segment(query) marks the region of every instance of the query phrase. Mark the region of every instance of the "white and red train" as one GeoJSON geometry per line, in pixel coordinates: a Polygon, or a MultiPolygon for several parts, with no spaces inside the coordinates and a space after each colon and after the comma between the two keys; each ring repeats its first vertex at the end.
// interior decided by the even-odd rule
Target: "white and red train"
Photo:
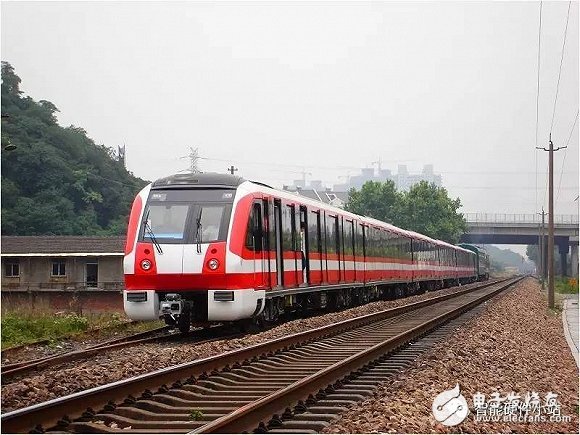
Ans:
{"type": "Polygon", "coordinates": [[[136,197],[130,215],[124,261],[125,284],[124,307],[129,318],[140,320],[164,318],[170,324],[177,324],[182,331],[188,330],[191,323],[235,321],[259,317],[271,321],[287,310],[347,306],[383,297],[392,297],[478,280],[477,258],[474,252],[370,218],[357,215],[305,197],[230,175],[214,174],[180,174],[158,180],[144,188],[136,197]]]}

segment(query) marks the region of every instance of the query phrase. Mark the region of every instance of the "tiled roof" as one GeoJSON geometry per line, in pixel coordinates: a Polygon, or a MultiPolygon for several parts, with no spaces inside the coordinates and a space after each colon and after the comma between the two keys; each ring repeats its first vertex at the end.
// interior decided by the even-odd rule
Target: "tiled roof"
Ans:
{"type": "Polygon", "coordinates": [[[124,253],[125,236],[106,237],[88,236],[1,236],[1,254],[55,254],[78,253],[124,253]]]}

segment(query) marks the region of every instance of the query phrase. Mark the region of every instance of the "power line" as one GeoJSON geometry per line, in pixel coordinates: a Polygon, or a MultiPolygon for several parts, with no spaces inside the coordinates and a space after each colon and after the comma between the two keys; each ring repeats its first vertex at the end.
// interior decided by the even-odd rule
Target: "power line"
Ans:
{"type": "MultiPolygon", "coordinates": [[[[274,167],[283,168],[298,168],[302,170],[296,171],[284,170],[275,172],[280,172],[297,173],[302,174],[303,170],[307,169],[328,170],[336,171],[341,169],[354,170],[365,169],[361,166],[332,166],[334,167],[315,165],[293,164],[288,164],[259,161],[247,161],[235,159],[224,159],[199,156],[199,160],[203,160],[217,162],[222,162],[238,164],[266,167],[270,169],[274,167]]],[[[489,175],[512,175],[516,174],[523,175],[532,175],[536,173],[535,171],[475,171],[437,170],[434,171],[435,175],[444,175],[448,174],[457,175],[472,175],[476,174],[489,175]]],[[[538,172],[538,174],[547,174],[547,172],[538,172]]],[[[404,162],[408,160],[400,160],[404,162]]],[[[420,172],[415,173],[420,175],[420,172]]]]}
{"type": "Polygon", "coordinates": [[[550,130],[550,134],[552,133],[555,116],[556,105],[558,97],[559,87],[563,62],[564,55],[565,51],[565,47],[569,17],[571,4],[570,0],[569,3],[565,28],[562,50],[561,59],[558,76],[556,92],[554,104],[553,113],[550,130]]]}
{"type": "Polygon", "coordinates": [[[539,113],[539,104],[540,82],[540,68],[541,40],[542,12],[543,2],[540,2],[539,20],[538,39],[537,71],[537,87],[536,110],[536,118],[535,141],[535,160],[536,180],[535,178],[536,186],[536,194],[535,198],[536,210],[537,208],[537,201],[538,179],[538,135],[539,113]]]}
{"type": "Polygon", "coordinates": [[[569,144],[572,137],[572,135],[576,126],[578,118],[580,112],[578,109],[577,112],[575,116],[573,125],[572,127],[567,141],[563,159],[561,169],[559,180],[558,189],[556,197],[556,204],[558,203],[559,195],[561,187],[562,177],[565,163],[567,154],[567,148],[569,144]]]}

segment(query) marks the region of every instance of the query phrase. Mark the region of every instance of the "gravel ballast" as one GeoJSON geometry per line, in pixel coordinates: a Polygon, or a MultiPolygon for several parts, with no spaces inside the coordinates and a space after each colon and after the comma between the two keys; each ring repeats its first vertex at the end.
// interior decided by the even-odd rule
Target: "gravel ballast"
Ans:
{"type": "Polygon", "coordinates": [[[482,313],[456,330],[453,336],[438,344],[422,356],[408,369],[391,378],[378,388],[373,397],[352,407],[325,429],[325,433],[374,433],[381,432],[428,433],[432,432],[455,433],[512,433],[578,433],[578,369],[565,340],[560,312],[550,312],[536,280],[528,278],[517,285],[515,289],[489,303],[482,313]],[[520,395],[523,402],[527,392],[537,392],[543,406],[547,392],[557,393],[562,416],[571,416],[571,422],[474,422],[473,394],[481,391],[488,401],[492,393],[498,392],[503,398],[512,391],[520,395]],[[471,412],[461,424],[449,427],[436,421],[431,410],[434,398],[443,391],[452,389],[458,382],[471,412]]]}
{"type": "Polygon", "coordinates": [[[464,286],[451,288],[391,301],[380,301],[342,311],[287,322],[263,332],[234,339],[216,341],[199,345],[178,343],[154,343],[105,352],[86,361],[81,360],[48,368],[15,381],[5,380],[1,391],[2,411],[6,412],[116,381],[170,366],[215,355],[280,337],[386,309],[463,290],[464,286]]]}

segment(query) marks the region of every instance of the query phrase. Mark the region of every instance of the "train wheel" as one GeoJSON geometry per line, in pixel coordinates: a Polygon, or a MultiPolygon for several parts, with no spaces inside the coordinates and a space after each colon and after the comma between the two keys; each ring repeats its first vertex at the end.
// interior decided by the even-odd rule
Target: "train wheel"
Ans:
{"type": "Polygon", "coordinates": [[[191,318],[189,312],[185,312],[180,315],[178,322],[178,327],[181,333],[185,334],[189,332],[190,331],[191,323],[191,318]]]}
{"type": "Polygon", "coordinates": [[[278,321],[279,317],[279,311],[275,301],[269,298],[266,302],[264,309],[262,313],[262,318],[266,324],[272,324],[278,321]]]}

